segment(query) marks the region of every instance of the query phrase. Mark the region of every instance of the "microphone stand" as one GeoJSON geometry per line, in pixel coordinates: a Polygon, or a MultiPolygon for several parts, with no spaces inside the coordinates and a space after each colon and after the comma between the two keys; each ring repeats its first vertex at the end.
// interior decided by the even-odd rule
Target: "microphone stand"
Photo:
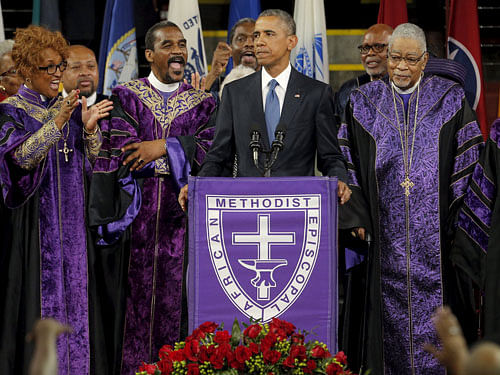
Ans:
{"type": "Polygon", "coordinates": [[[271,175],[271,169],[275,162],[276,162],[279,152],[283,149],[284,145],[283,139],[284,141],[285,132],[281,129],[277,129],[275,134],[275,138],[272,143],[272,148],[270,158],[267,162],[265,166],[264,175],[264,177],[270,177],[271,175]]]}

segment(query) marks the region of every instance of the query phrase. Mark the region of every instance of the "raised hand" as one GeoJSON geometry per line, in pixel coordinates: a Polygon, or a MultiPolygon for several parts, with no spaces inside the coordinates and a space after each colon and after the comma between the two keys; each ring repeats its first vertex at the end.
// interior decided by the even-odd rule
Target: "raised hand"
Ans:
{"type": "Polygon", "coordinates": [[[86,97],[82,97],[82,121],[84,124],[86,132],[91,134],[95,132],[97,125],[97,121],[108,116],[110,111],[113,109],[113,105],[112,101],[106,99],[99,102],[88,108],[86,97]]]}
{"type": "Polygon", "coordinates": [[[66,98],[62,99],[62,104],[60,109],[54,120],[58,128],[61,129],[64,125],[70,118],[73,111],[78,105],[79,90],[72,90],[66,98]]]}

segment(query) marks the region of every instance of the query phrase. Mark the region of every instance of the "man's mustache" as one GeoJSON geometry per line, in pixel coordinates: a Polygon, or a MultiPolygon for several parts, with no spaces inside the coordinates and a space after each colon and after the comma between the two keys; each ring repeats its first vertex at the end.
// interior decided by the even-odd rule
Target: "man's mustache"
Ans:
{"type": "Polygon", "coordinates": [[[168,59],[168,64],[173,63],[179,63],[183,65],[187,64],[186,63],[185,59],[181,56],[174,56],[168,59]]]}

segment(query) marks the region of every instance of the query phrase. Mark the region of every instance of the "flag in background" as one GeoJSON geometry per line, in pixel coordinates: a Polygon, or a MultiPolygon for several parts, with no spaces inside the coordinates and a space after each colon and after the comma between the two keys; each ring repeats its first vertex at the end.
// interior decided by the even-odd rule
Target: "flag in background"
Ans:
{"type": "MultiPolygon", "coordinates": [[[[251,18],[256,20],[260,14],[261,10],[260,0],[231,0],[230,5],[228,23],[228,44],[231,45],[230,32],[235,23],[239,20],[243,18],[251,18]]],[[[232,56],[228,62],[226,69],[226,75],[232,70],[233,66],[232,56]]]]}
{"type": "Polygon", "coordinates": [[[4,25],[3,20],[3,15],[1,7],[1,3],[0,6],[0,41],[4,41],[5,39],[4,25]]]}
{"type": "Polygon", "coordinates": [[[138,78],[138,66],[135,23],[134,15],[133,0],[107,0],[106,5],[99,57],[99,72],[101,78],[99,84],[99,91],[106,95],[110,95],[112,90],[116,85],[138,78]]]}
{"type": "Polygon", "coordinates": [[[294,17],[297,28],[298,45],[292,50],[291,57],[291,63],[298,71],[310,77],[329,84],[329,65],[324,4],[323,0],[295,0],[294,17]]]}
{"type": "Polygon", "coordinates": [[[451,0],[449,11],[448,34],[448,58],[461,63],[467,70],[467,74],[465,84],[465,90],[467,99],[472,108],[476,111],[477,116],[484,138],[488,138],[489,126],[487,122],[483,80],[479,30],[477,10],[477,0],[451,0]]]}
{"type": "Polygon", "coordinates": [[[400,24],[408,22],[407,7],[406,0],[380,0],[380,3],[378,16],[377,23],[381,23],[386,24],[394,28],[400,24]]]}
{"type": "Polygon", "coordinates": [[[198,4],[198,0],[170,0],[168,14],[168,20],[176,24],[181,30],[187,42],[188,56],[188,60],[186,64],[184,73],[186,79],[190,82],[192,73],[198,72],[202,76],[207,75],[207,67],[200,16],[198,4]]]}

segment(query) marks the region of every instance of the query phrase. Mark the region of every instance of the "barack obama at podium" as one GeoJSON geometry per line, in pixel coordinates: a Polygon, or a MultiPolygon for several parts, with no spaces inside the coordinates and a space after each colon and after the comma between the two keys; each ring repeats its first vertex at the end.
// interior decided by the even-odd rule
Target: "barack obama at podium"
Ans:
{"type": "MultiPolygon", "coordinates": [[[[303,75],[293,68],[290,63],[290,53],[297,43],[295,20],[286,12],[278,9],[270,9],[262,12],[257,19],[253,35],[257,60],[262,67],[260,71],[230,83],[224,89],[217,117],[214,141],[207,154],[198,175],[203,177],[216,176],[224,176],[226,171],[232,168],[234,177],[284,176],[314,176],[316,154],[318,170],[326,176],[338,176],[338,194],[341,205],[350,198],[351,192],[346,184],[347,180],[346,163],[339,146],[337,138],[331,86],[303,75]]],[[[185,211],[187,204],[187,185],[180,190],[179,203],[185,211]]]]}

